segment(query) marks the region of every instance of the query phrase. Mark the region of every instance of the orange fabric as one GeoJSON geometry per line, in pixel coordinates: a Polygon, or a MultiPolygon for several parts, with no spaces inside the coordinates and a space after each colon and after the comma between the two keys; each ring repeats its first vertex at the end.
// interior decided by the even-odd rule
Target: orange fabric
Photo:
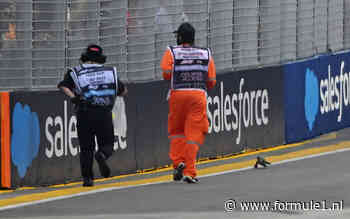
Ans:
{"type": "Polygon", "coordinates": [[[212,57],[210,57],[208,68],[208,77],[207,86],[208,90],[212,89],[215,86],[216,82],[216,69],[214,61],[212,57]]]}
{"type": "Polygon", "coordinates": [[[207,116],[206,105],[207,105],[206,96],[203,91],[195,90],[172,90],[170,95],[169,104],[168,126],[168,130],[170,137],[180,135],[186,136],[187,141],[191,141],[195,142],[199,144],[203,144],[205,135],[208,131],[209,124],[207,116]]]}
{"type": "Polygon", "coordinates": [[[183,138],[177,138],[171,139],[170,144],[169,156],[170,158],[173,162],[173,166],[176,167],[178,166],[180,162],[184,162],[185,164],[185,156],[183,148],[186,143],[186,139],[182,137],[183,138]]]}
{"type": "Polygon", "coordinates": [[[197,153],[199,149],[198,145],[194,144],[187,144],[186,142],[186,138],[182,138],[180,137],[178,138],[171,139],[169,155],[170,158],[173,162],[173,166],[176,167],[178,166],[180,162],[186,163],[185,164],[184,175],[195,177],[196,177],[197,174],[196,167],[195,168],[197,153]]]}
{"type": "MultiPolygon", "coordinates": [[[[161,63],[161,68],[163,71],[163,78],[166,80],[171,80],[172,72],[174,61],[173,55],[172,54],[169,48],[165,51],[165,52],[162,58],[161,63]]],[[[208,71],[208,77],[207,86],[208,90],[213,88],[215,86],[216,82],[216,69],[214,61],[212,57],[210,56],[209,60],[208,71]]]]}
{"type": "Polygon", "coordinates": [[[10,148],[10,114],[9,97],[9,93],[7,92],[4,92],[0,93],[0,101],[1,105],[0,108],[1,116],[0,114],[1,124],[1,187],[8,188],[12,187],[11,186],[11,175],[10,148]]]}
{"type": "MultiPolygon", "coordinates": [[[[197,173],[195,165],[198,151],[199,149],[198,145],[203,144],[205,137],[205,135],[208,131],[209,124],[207,116],[207,101],[205,92],[198,90],[171,90],[169,101],[168,130],[170,141],[170,146],[169,157],[173,162],[173,166],[176,167],[181,162],[185,163],[184,175],[195,177],[197,173]]],[[[171,80],[172,76],[174,61],[174,57],[169,47],[163,55],[160,66],[163,72],[163,78],[166,80],[171,80]]],[[[209,59],[207,88],[210,89],[214,87],[216,83],[216,70],[213,58],[210,55],[209,59]]]]}
{"type": "Polygon", "coordinates": [[[197,153],[199,149],[198,145],[194,144],[186,144],[185,147],[185,168],[183,172],[183,174],[187,176],[195,177],[197,176],[197,172],[195,164],[196,164],[197,153]]]}
{"type": "Polygon", "coordinates": [[[171,78],[171,73],[173,66],[174,60],[171,52],[169,48],[165,51],[165,52],[161,61],[161,68],[163,71],[163,78],[166,80],[170,80],[171,78]]]}
{"type": "Polygon", "coordinates": [[[185,164],[184,174],[194,177],[196,176],[196,170],[195,165],[198,148],[198,144],[203,144],[205,137],[205,135],[208,131],[209,124],[207,116],[206,105],[207,105],[206,96],[203,91],[195,90],[191,90],[187,91],[183,90],[172,90],[170,95],[169,104],[168,127],[168,132],[171,139],[169,156],[175,168],[180,162],[184,162],[185,164]],[[184,136],[181,138],[178,136],[184,136]]]}

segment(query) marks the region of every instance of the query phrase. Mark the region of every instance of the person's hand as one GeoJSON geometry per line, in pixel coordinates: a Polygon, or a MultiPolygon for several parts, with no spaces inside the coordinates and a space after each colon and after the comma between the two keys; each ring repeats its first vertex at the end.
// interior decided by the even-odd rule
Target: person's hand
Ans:
{"type": "Polygon", "coordinates": [[[78,105],[80,102],[81,101],[80,96],[76,96],[72,98],[71,97],[71,102],[74,104],[78,105]]]}

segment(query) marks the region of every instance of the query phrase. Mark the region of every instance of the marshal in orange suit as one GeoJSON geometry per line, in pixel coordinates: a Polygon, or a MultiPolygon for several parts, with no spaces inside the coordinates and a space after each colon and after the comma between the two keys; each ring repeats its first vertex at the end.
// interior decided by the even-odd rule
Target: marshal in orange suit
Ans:
{"type": "Polygon", "coordinates": [[[214,87],[216,83],[216,71],[214,61],[208,48],[200,48],[194,46],[195,36],[195,29],[191,24],[186,22],[180,25],[175,32],[177,40],[177,46],[169,46],[162,57],[161,66],[163,73],[163,78],[170,81],[170,90],[168,102],[169,103],[168,126],[168,130],[170,142],[170,147],[169,156],[173,163],[174,171],[173,178],[176,182],[182,180],[188,183],[198,183],[196,167],[195,168],[197,154],[200,145],[204,143],[205,137],[208,131],[209,124],[207,116],[207,95],[206,90],[214,87]]]}

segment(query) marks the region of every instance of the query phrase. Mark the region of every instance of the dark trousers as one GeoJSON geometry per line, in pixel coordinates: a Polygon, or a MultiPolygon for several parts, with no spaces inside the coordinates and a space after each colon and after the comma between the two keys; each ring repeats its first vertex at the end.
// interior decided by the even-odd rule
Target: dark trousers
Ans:
{"type": "Polygon", "coordinates": [[[80,162],[82,177],[90,178],[94,179],[93,168],[93,164],[95,148],[95,137],[97,138],[98,150],[104,154],[106,158],[110,157],[113,153],[114,137],[114,130],[112,118],[112,112],[107,110],[97,109],[91,108],[93,109],[86,109],[77,111],[77,128],[78,136],[80,147],[80,162]]]}

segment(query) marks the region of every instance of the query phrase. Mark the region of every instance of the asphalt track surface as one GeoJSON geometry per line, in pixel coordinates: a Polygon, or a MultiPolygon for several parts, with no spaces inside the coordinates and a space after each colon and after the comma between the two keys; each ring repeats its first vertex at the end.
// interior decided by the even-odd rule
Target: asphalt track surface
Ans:
{"type": "MultiPolygon", "coordinates": [[[[59,198],[48,201],[42,198],[41,203],[33,204],[27,201],[25,207],[20,204],[6,206],[6,201],[24,195],[46,193],[50,188],[27,191],[15,191],[11,193],[0,193],[0,200],[4,203],[0,209],[0,218],[49,219],[61,219],[65,218],[78,219],[110,219],[114,218],[137,219],[158,219],[163,218],[170,219],[191,218],[195,219],[224,218],[336,218],[350,218],[350,157],[350,130],[344,130],[331,137],[307,142],[301,145],[284,149],[259,153],[271,161],[272,165],[267,168],[253,169],[251,165],[256,154],[247,157],[227,159],[212,163],[203,164],[200,168],[216,168],[217,170],[208,174],[203,173],[198,184],[188,184],[181,182],[171,182],[169,172],[150,174],[146,176],[133,176],[148,179],[168,175],[167,181],[145,181],[146,185],[110,187],[104,189],[84,191],[70,197],[59,198]],[[250,164],[236,169],[229,169],[219,168],[220,165],[237,165],[248,162],[250,164]],[[247,205],[250,210],[246,209],[247,205]]],[[[80,184],[75,186],[81,188],[80,184]]],[[[68,189],[64,187],[59,190],[68,189]]]]}

